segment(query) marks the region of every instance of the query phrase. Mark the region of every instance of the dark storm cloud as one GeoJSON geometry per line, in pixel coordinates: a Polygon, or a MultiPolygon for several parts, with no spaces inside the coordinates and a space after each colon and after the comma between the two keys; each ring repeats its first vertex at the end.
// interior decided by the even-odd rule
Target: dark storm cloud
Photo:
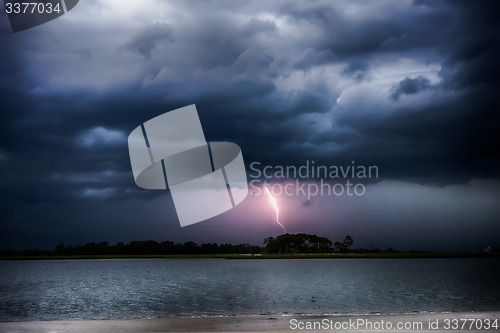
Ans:
{"type": "MultiPolygon", "coordinates": [[[[231,140],[242,144],[248,160],[264,160],[270,163],[298,163],[313,156],[321,160],[347,161],[353,158],[393,166],[385,171],[386,177],[413,177],[414,170],[407,163],[427,158],[428,148],[444,153],[435,164],[441,169],[449,161],[449,170],[456,170],[460,181],[482,174],[488,167],[474,168],[470,162],[467,167],[448,157],[461,139],[453,127],[443,131],[447,123],[455,124],[467,138],[466,149],[461,149],[464,160],[482,151],[493,156],[496,152],[481,140],[496,140],[495,134],[487,130],[479,134],[467,130],[470,119],[489,124],[496,119],[489,106],[496,103],[495,94],[485,89],[459,90],[452,98],[424,105],[415,105],[410,113],[403,110],[383,117],[367,118],[364,113],[336,110],[333,130],[315,130],[321,121],[305,118],[307,113],[324,113],[332,110],[340,93],[334,95],[326,89],[324,81],[286,92],[278,91],[272,80],[277,74],[343,61],[338,55],[348,60],[340,73],[360,80],[369,69],[370,57],[389,52],[416,52],[428,48],[444,54],[444,66],[440,74],[443,80],[439,88],[445,91],[453,82],[455,89],[497,80],[497,76],[491,75],[478,83],[477,77],[487,62],[481,60],[498,51],[495,43],[482,38],[477,43],[471,35],[478,35],[484,21],[485,36],[490,36],[494,26],[488,19],[488,6],[439,3],[435,4],[417,3],[404,15],[384,19],[368,19],[353,23],[332,6],[300,3],[287,4],[275,10],[292,25],[311,24],[319,33],[305,41],[299,36],[295,45],[293,39],[285,42],[284,47],[293,50],[288,58],[260,42],[259,35],[279,33],[279,28],[271,21],[253,18],[238,26],[232,21],[219,15],[199,19],[198,26],[180,30],[163,23],[150,26],[133,35],[125,44],[128,49],[150,58],[158,43],[169,42],[169,50],[158,49],[158,57],[175,51],[184,58],[175,60],[185,68],[185,78],[175,83],[160,80],[157,85],[170,96],[166,101],[154,86],[149,92],[136,93],[137,86],[127,87],[118,94],[108,96],[96,102],[79,102],[78,98],[36,97],[30,101],[23,97],[12,97],[2,104],[17,110],[4,123],[9,124],[7,133],[2,134],[7,151],[33,150],[18,128],[21,124],[44,145],[40,151],[74,151],[76,137],[100,127],[107,131],[122,131],[124,137],[137,124],[167,110],[196,102],[209,139],[231,140]],[[322,152],[321,147],[330,143],[340,147],[327,153],[322,152]],[[375,155],[365,151],[365,146],[377,146],[375,155]],[[68,115],[59,105],[80,111],[68,115]],[[469,98],[479,100],[483,103],[461,103],[469,98]],[[44,108],[45,114],[32,108],[32,103],[44,108]],[[193,40],[189,45],[182,44],[183,38],[193,40]],[[308,150],[299,148],[308,143],[312,145],[308,150]],[[196,71],[202,71],[198,76],[191,78],[196,71]],[[174,30],[180,35],[174,39],[174,30]],[[393,173],[388,170],[404,170],[393,173]]],[[[421,76],[400,80],[392,93],[392,99],[397,100],[404,94],[416,94],[430,88],[430,81],[421,76]]],[[[85,156],[100,156],[96,151],[102,150],[107,154],[126,151],[125,143],[120,146],[96,147],[85,156]]],[[[126,154],[120,157],[119,172],[128,169],[126,154]]],[[[154,60],[146,59],[148,69],[156,66],[154,60]]],[[[87,163],[83,161],[75,171],[85,168],[87,163]]],[[[162,71],[160,66],[156,71],[156,77],[162,71]]],[[[94,162],[88,157],[88,165],[94,162]]]]}
{"type": "Polygon", "coordinates": [[[357,81],[361,81],[362,80],[366,77],[367,73],[369,70],[369,66],[366,62],[358,61],[355,60],[351,62],[343,69],[342,74],[346,75],[348,77],[354,77],[357,81]]]}
{"type": "Polygon", "coordinates": [[[145,57],[150,58],[152,52],[158,43],[162,42],[166,42],[170,43],[174,42],[174,35],[171,27],[166,24],[162,23],[157,23],[150,27],[145,28],[134,36],[125,44],[123,48],[127,50],[135,52],[145,57]]]}
{"type": "Polygon", "coordinates": [[[306,70],[314,66],[319,66],[327,64],[334,62],[337,58],[333,52],[329,49],[326,49],[318,51],[309,48],[303,52],[295,64],[295,68],[303,70],[306,70]]]}
{"type": "Polygon", "coordinates": [[[259,33],[272,33],[277,32],[277,28],[275,24],[273,22],[266,20],[252,19],[243,27],[242,32],[243,34],[248,36],[252,36],[259,33]]]}
{"type": "Polygon", "coordinates": [[[420,76],[413,78],[407,77],[403,80],[393,87],[393,91],[391,94],[391,98],[395,101],[399,100],[400,97],[404,94],[415,94],[425,90],[431,87],[430,81],[424,77],[420,76]]]}
{"type": "Polygon", "coordinates": [[[462,1],[455,3],[457,12],[455,38],[443,41],[446,46],[446,59],[442,70],[440,74],[443,79],[443,85],[447,88],[458,90],[474,86],[490,85],[498,90],[500,79],[500,73],[499,66],[493,65],[500,56],[500,29],[498,21],[498,14],[500,10],[500,4],[496,2],[479,1],[475,2],[462,1]]]}
{"type": "Polygon", "coordinates": [[[280,9],[278,13],[289,17],[295,22],[300,23],[300,21],[305,21],[320,25],[327,26],[333,23],[338,20],[344,19],[339,15],[335,9],[330,6],[323,4],[316,4],[310,5],[306,3],[298,3],[285,3],[280,9]]]}
{"type": "Polygon", "coordinates": [[[380,117],[359,118],[346,114],[338,121],[362,134],[349,141],[345,155],[357,161],[377,161],[384,174],[389,173],[393,178],[408,179],[423,183],[445,184],[452,183],[464,183],[473,178],[498,178],[499,174],[495,167],[500,161],[500,150],[494,142],[498,142],[499,136],[493,124],[498,123],[500,117],[495,110],[498,103],[498,93],[493,90],[484,90],[480,94],[476,91],[465,92],[458,97],[441,101],[425,107],[406,107],[393,114],[380,117]],[[475,113],[470,110],[477,110],[477,99],[480,95],[482,111],[475,113]]]}
{"type": "MultiPolygon", "coordinates": [[[[498,24],[492,14],[497,6],[486,2],[473,4],[464,3],[416,3],[412,12],[407,15],[383,22],[375,20],[355,25],[345,22],[331,9],[292,6],[284,7],[283,12],[292,17],[294,21],[304,20],[316,25],[328,27],[328,31],[333,33],[330,49],[341,57],[357,56],[344,70],[346,74],[367,68],[369,57],[386,52],[420,52],[424,58],[428,48],[434,50],[445,58],[440,75],[442,81],[437,88],[439,96],[431,103],[403,107],[399,110],[384,116],[376,115],[372,117],[351,110],[339,111],[335,123],[340,127],[337,131],[313,133],[306,140],[314,144],[339,143],[341,147],[325,156],[318,152],[316,157],[321,160],[348,161],[352,159],[381,165],[385,177],[394,177],[441,184],[459,182],[466,182],[475,177],[500,177],[494,166],[498,163],[500,153],[494,142],[498,142],[500,138],[493,124],[499,123],[499,116],[494,110],[499,104],[497,66],[492,66],[499,52],[498,33],[498,24]],[[350,38],[334,40],[338,30],[350,38]],[[443,97],[451,87],[456,91],[450,97],[443,97]],[[367,55],[366,62],[359,62],[359,55],[367,55]]],[[[420,75],[413,79],[408,77],[398,83],[391,96],[395,101],[403,94],[416,94],[433,87],[429,80],[420,75]]],[[[298,140],[305,139],[298,131],[306,133],[306,127],[286,129],[282,127],[276,129],[284,139],[281,148],[294,139],[286,133],[294,133],[298,140]]],[[[293,156],[299,160],[311,157],[311,151],[293,151],[293,156]]],[[[315,43],[322,43],[329,38],[326,34],[315,43]]]]}
{"type": "MultiPolygon", "coordinates": [[[[419,2],[409,6],[403,1],[359,6],[349,12],[345,5],[318,2],[238,3],[201,2],[173,3],[173,7],[187,7],[178,20],[168,19],[161,23],[145,22],[141,28],[123,26],[121,35],[107,26],[98,31],[78,22],[66,25],[71,33],[45,33],[42,29],[17,35],[1,34],[0,95],[0,170],[1,226],[6,232],[3,241],[7,242],[14,233],[30,232],[30,240],[36,238],[37,220],[54,232],[73,216],[71,210],[83,214],[94,207],[93,217],[106,216],[106,202],[117,206],[129,199],[152,203],[162,193],[137,189],[131,173],[126,137],[139,124],[164,112],[196,103],[207,140],[236,142],[241,146],[247,163],[255,161],[273,165],[301,165],[307,159],[326,165],[356,162],[367,165],[378,165],[382,178],[443,185],[467,182],[474,178],[499,178],[499,117],[498,66],[494,65],[499,58],[497,4],[488,2],[419,2]],[[418,64],[434,63],[442,66],[434,79],[409,67],[402,77],[376,69],[402,71],[396,65],[398,59],[409,59],[418,64]],[[385,104],[363,95],[350,104],[343,104],[344,93],[360,88],[366,83],[385,104]],[[375,85],[377,76],[383,76],[387,89],[375,85]],[[343,80],[351,82],[353,86],[342,87],[343,80]]],[[[83,227],[84,219],[79,217],[78,229],[83,227]]],[[[91,10],[82,3],[78,10],[91,10]]],[[[119,214],[127,222],[127,214],[119,214]]]]}
{"type": "MultiPolygon", "coordinates": [[[[394,3],[384,3],[386,5],[372,10],[382,18],[372,17],[365,19],[359,19],[348,17],[342,14],[340,10],[330,4],[301,3],[284,4],[278,12],[296,24],[306,23],[320,27],[319,33],[309,40],[315,50],[321,50],[327,47],[337,56],[341,58],[349,58],[355,56],[368,56],[382,51],[391,52],[401,52],[418,49],[439,47],[439,43],[449,36],[447,30],[442,28],[449,24],[453,24],[455,10],[452,6],[439,3],[431,5],[415,4],[410,10],[399,14],[394,3]]],[[[363,11],[362,5],[359,9],[363,11]]]]}

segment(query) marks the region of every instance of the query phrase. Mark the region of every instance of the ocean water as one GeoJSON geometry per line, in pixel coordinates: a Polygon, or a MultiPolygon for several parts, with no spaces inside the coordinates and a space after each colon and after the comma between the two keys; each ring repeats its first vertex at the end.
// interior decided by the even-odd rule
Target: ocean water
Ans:
{"type": "Polygon", "coordinates": [[[392,313],[500,310],[500,259],[374,259],[234,260],[212,259],[140,259],[136,260],[71,260],[37,261],[0,261],[0,321],[141,318],[150,318],[174,316],[268,315],[392,313]]]}

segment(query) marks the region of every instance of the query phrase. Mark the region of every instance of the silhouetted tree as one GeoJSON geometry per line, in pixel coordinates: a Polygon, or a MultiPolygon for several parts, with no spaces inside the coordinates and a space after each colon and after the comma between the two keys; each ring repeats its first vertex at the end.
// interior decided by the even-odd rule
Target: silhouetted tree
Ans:
{"type": "Polygon", "coordinates": [[[334,244],[334,248],[336,252],[340,252],[343,253],[347,252],[347,248],[344,243],[342,243],[338,241],[337,240],[334,244]]]}
{"type": "Polygon", "coordinates": [[[332,251],[332,243],[328,238],[315,235],[311,235],[303,233],[293,234],[286,233],[275,238],[271,237],[264,239],[265,249],[266,253],[323,253],[332,251]]]}
{"type": "Polygon", "coordinates": [[[354,241],[350,235],[347,235],[344,240],[343,242],[345,246],[346,247],[348,252],[351,252],[351,246],[352,246],[354,241]]]}

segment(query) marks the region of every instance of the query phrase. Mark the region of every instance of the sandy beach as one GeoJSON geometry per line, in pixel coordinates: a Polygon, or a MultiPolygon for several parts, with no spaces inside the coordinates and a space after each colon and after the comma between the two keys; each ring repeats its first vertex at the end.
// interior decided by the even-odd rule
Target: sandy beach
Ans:
{"type": "Polygon", "coordinates": [[[294,316],[290,317],[284,317],[264,315],[256,316],[185,318],[134,319],[114,320],[43,321],[33,322],[6,322],[0,323],[0,333],[24,332],[28,333],[63,332],[182,332],[264,332],[309,331],[362,332],[367,331],[390,332],[421,332],[458,331],[478,331],[481,326],[483,331],[489,326],[489,331],[495,332],[500,330],[494,327],[495,323],[500,324],[500,312],[453,313],[411,314],[383,315],[343,315],[323,317],[294,316]]]}

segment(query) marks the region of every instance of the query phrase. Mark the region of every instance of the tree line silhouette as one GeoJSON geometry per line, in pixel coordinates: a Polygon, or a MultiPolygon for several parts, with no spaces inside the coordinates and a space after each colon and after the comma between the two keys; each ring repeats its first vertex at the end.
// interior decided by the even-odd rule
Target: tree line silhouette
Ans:
{"type": "Polygon", "coordinates": [[[269,253],[287,254],[294,253],[319,253],[342,252],[344,253],[351,252],[351,247],[354,241],[355,240],[348,234],[342,242],[336,241],[334,244],[329,238],[304,233],[292,234],[287,233],[277,236],[276,238],[272,237],[267,238],[263,241],[265,245],[264,252],[269,253]]]}
{"type": "Polygon", "coordinates": [[[164,241],[158,242],[153,240],[143,241],[132,241],[128,243],[121,242],[111,245],[107,242],[92,242],[77,246],[59,244],[52,250],[29,249],[23,250],[0,250],[0,256],[76,256],[99,255],[165,255],[188,254],[259,254],[263,253],[272,254],[317,253],[349,253],[398,252],[391,248],[384,251],[377,249],[351,249],[354,241],[350,235],[346,236],[343,241],[338,241],[334,243],[326,237],[303,233],[293,234],[286,233],[278,236],[264,239],[264,247],[247,244],[239,244],[235,245],[227,243],[220,244],[216,243],[207,243],[199,244],[192,241],[181,243],[175,243],[171,241],[164,241]]]}
{"type": "Polygon", "coordinates": [[[0,251],[0,256],[60,256],[83,255],[160,255],[183,254],[247,254],[262,253],[262,248],[258,246],[254,246],[247,244],[240,244],[236,245],[225,243],[221,244],[211,243],[198,244],[192,241],[181,243],[175,243],[171,241],[165,241],[159,242],[152,240],[146,241],[132,241],[128,243],[121,242],[111,245],[107,241],[99,242],[91,242],[84,245],[79,244],[75,246],[69,245],[59,244],[52,250],[29,249],[20,251],[14,250],[4,250],[0,251]]]}

